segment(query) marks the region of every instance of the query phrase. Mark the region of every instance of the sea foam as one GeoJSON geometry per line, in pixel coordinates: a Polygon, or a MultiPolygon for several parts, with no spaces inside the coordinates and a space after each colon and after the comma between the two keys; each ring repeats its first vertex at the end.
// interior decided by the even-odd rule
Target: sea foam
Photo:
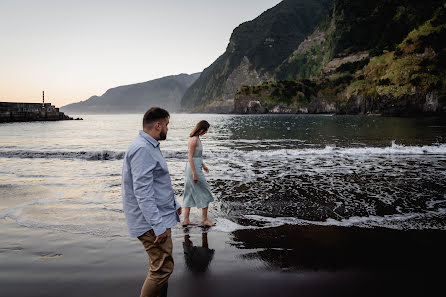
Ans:
{"type": "MultiPolygon", "coordinates": [[[[322,148],[281,149],[248,150],[208,151],[204,153],[204,158],[213,158],[220,159],[235,158],[256,160],[260,159],[281,158],[294,158],[304,156],[327,156],[331,155],[346,156],[371,156],[394,155],[446,155],[446,144],[429,145],[421,146],[408,146],[396,144],[394,140],[389,147],[346,147],[326,146],[322,148]]],[[[15,150],[11,151],[0,151],[0,158],[32,158],[79,159],[92,161],[99,160],[122,160],[126,152],[105,150],[99,151],[81,151],[77,152],[63,151],[34,151],[15,150]]],[[[167,150],[162,152],[166,159],[187,159],[187,151],[177,151],[167,150]]]]}
{"type": "Polygon", "coordinates": [[[354,216],[340,220],[332,219],[328,219],[325,221],[313,221],[290,217],[268,217],[256,215],[245,215],[246,218],[260,222],[267,223],[261,228],[276,227],[287,224],[292,225],[299,225],[303,226],[308,225],[333,226],[348,227],[374,228],[377,227],[400,230],[411,229],[417,229],[421,230],[428,229],[446,230],[446,226],[443,224],[436,225],[432,218],[440,218],[442,221],[446,216],[446,208],[440,208],[436,210],[423,213],[415,213],[397,214],[381,216],[354,216]]]}

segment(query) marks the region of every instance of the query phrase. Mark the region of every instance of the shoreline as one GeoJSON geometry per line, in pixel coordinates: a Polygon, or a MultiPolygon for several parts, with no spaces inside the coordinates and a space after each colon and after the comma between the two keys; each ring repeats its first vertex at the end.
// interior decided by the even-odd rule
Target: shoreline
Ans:
{"type": "MultiPolygon", "coordinates": [[[[192,272],[191,267],[199,264],[186,260],[184,251],[185,235],[189,235],[193,246],[202,247],[203,231],[199,226],[186,230],[177,226],[172,231],[173,237],[175,268],[169,282],[169,296],[367,296],[424,295],[441,287],[441,273],[436,272],[446,261],[443,252],[446,247],[446,231],[427,230],[421,231],[408,230],[402,231],[381,228],[373,229],[338,227],[284,225],[279,227],[253,230],[240,230],[230,233],[205,230],[209,250],[213,250],[209,265],[204,272],[192,272]]],[[[0,295],[13,297],[26,296],[138,296],[148,268],[146,254],[138,240],[127,237],[100,237],[83,234],[76,234],[44,229],[34,229],[20,226],[12,219],[2,219],[0,231],[3,246],[0,250],[0,266],[0,295]]]]}

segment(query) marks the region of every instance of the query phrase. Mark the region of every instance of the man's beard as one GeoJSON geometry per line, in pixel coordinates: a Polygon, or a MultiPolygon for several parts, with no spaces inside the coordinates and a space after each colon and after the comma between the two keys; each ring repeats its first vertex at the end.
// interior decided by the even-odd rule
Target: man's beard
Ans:
{"type": "Polygon", "coordinates": [[[162,130],[160,133],[159,140],[166,140],[167,134],[168,133],[164,133],[162,130]]]}

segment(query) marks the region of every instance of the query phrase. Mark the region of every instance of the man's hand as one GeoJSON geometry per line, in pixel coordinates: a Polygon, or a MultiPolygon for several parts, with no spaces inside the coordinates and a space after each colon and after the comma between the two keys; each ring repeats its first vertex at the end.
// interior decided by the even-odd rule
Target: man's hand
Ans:
{"type": "Polygon", "coordinates": [[[193,176],[193,182],[196,183],[198,182],[198,177],[195,173],[193,176]]]}
{"type": "Polygon", "coordinates": [[[167,230],[165,232],[157,236],[154,242],[156,244],[164,243],[167,239],[168,235],[167,230]]]}
{"type": "Polygon", "coordinates": [[[181,215],[182,213],[182,207],[181,207],[178,209],[177,210],[178,215],[181,215]]]}
{"type": "Polygon", "coordinates": [[[207,173],[209,173],[209,169],[207,168],[208,167],[203,164],[203,170],[207,173]]]}

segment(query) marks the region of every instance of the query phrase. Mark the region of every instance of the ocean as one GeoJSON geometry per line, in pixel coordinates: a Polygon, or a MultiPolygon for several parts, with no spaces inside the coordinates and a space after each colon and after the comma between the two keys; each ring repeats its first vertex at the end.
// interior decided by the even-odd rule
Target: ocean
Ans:
{"type": "MultiPolygon", "coordinates": [[[[326,115],[229,115],[207,114],[171,114],[167,140],[161,142],[161,150],[167,161],[178,202],[182,202],[188,135],[197,121],[204,119],[212,125],[209,131],[203,138],[204,160],[210,170],[208,180],[216,200],[210,206],[210,218],[218,223],[208,232],[232,232],[244,229],[260,229],[285,225],[307,225],[394,229],[399,230],[446,230],[446,118],[404,118],[326,115]]],[[[122,237],[127,235],[121,200],[121,173],[124,154],[128,146],[141,128],[142,114],[118,114],[114,115],[79,115],[84,121],[9,123],[0,125],[0,219],[12,220],[19,226],[106,237],[122,237]]],[[[192,209],[191,220],[200,221],[200,211],[192,209]]]]}

